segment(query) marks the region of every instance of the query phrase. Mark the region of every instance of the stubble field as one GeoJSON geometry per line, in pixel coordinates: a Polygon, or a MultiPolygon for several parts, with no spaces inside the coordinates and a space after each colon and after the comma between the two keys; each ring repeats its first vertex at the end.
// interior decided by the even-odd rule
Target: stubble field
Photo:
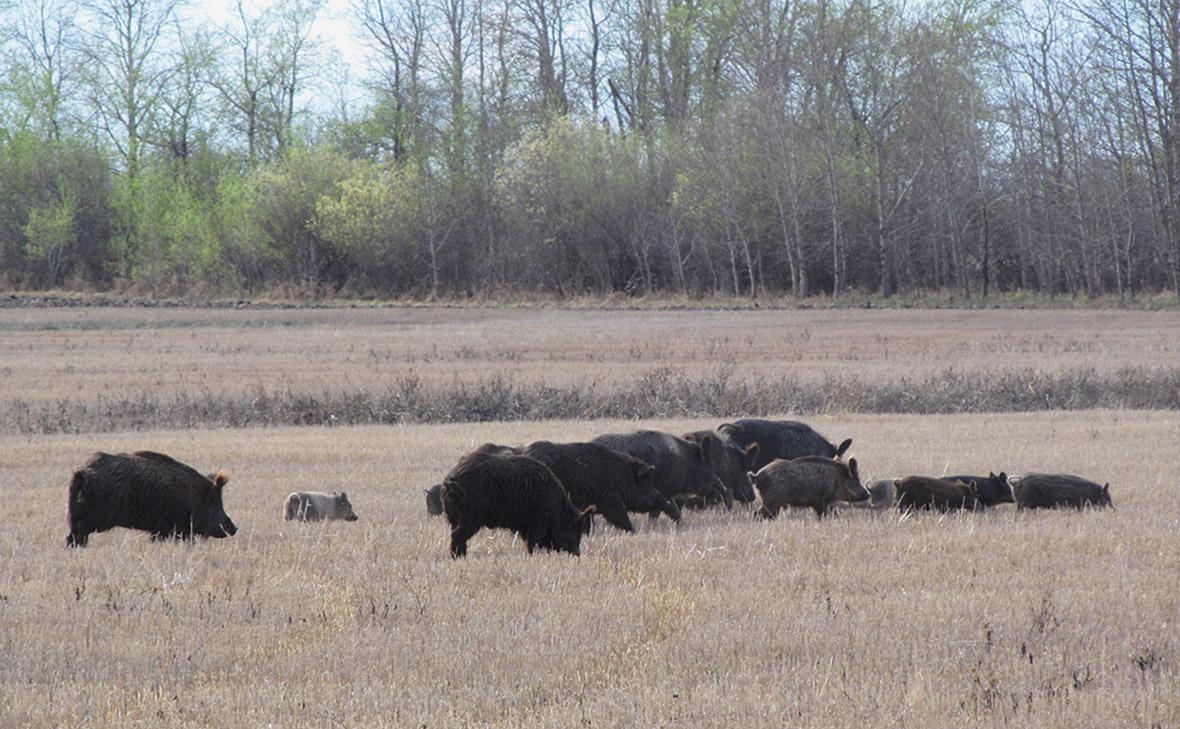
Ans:
{"type": "MultiPolygon", "coordinates": [[[[678,432],[716,425],[724,418],[460,423],[338,427],[196,428],[66,434],[0,432],[0,486],[6,510],[0,540],[0,726],[907,726],[1176,727],[1180,721],[1180,507],[1176,503],[1180,418],[1176,411],[1091,410],[969,415],[875,415],[839,412],[806,419],[834,439],[852,437],[863,477],[987,470],[1064,470],[1111,482],[1116,511],[1018,513],[1009,505],[985,514],[900,516],[851,510],[819,523],[809,511],[756,522],[746,509],[688,513],[680,527],[638,519],[633,537],[602,526],[583,543],[583,557],[527,553],[509,534],[480,532],[462,562],[447,558],[447,525],[425,515],[422,489],[437,481],[464,451],[485,441],[575,440],[643,425],[678,432]],[[120,530],[94,535],[88,550],[65,549],[65,481],[92,450],[164,450],[202,470],[233,469],[225,506],[241,530],[231,539],[185,544],[151,543],[144,534],[120,530]],[[361,518],[357,523],[302,525],[281,521],[282,499],[293,489],[347,490],[361,518]]],[[[832,365],[867,380],[940,364],[941,347],[976,352],[965,363],[985,371],[1011,357],[1021,366],[1067,369],[1082,353],[1097,367],[1146,366],[1180,349],[1180,328],[1175,314],[1032,312],[871,312],[887,321],[865,321],[861,312],[780,312],[746,321],[742,313],[630,315],[577,312],[508,312],[386,313],[430,321],[394,325],[369,312],[285,313],[300,324],[272,326],[240,312],[166,312],[74,310],[67,312],[0,312],[1,403],[43,397],[91,397],[187,386],[232,390],[283,378],[315,388],[327,379],[379,383],[388,370],[354,361],[338,365],[325,342],[357,343],[418,363],[438,343],[442,383],[517,366],[521,376],[619,381],[659,359],[701,349],[692,368],[722,363],[705,344],[728,336],[736,363],[775,372],[832,365]],[[520,351],[518,360],[458,355],[464,345],[476,351],[520,351]],[[877,335],[888,357],[845,344],[877,335]],[[791,359],[802,320],[812,333],[799,359],[791,359]],[[200,353],[199,342],[228,342],[238,350],[200,353]]]]}

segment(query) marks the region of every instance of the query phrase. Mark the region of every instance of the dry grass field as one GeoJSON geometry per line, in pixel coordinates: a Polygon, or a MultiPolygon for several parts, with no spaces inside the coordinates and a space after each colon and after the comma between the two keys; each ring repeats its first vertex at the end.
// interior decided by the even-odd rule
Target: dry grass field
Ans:
{"type": "MultiPolygon", "coordinates": [[[[465,561],[449,560],[445,521],[426,517],[422,494],[465,450],[485,441],[573,440],[637,426],[633,421],[561,421],[388,426],[162,430],[64,435],[0,434],[0,491],[6,507],[0,534],[0,727],[245,726],[415,726],[1180,727],[1180,505],[1174,497],[1180,465],[1180,412],[1099,410],[940,416],[839,414],[807,419],[835,440],[853,436],[863,478],[981,470],[1063,470],[1110,482],[1117,510],[1079,512],[885,515],[847,509],[823,523],[801,510],[770,522],[754,521],[747,510],[689,512],[680,526],[637,518],[639,533],[628,536],[601,525],[583,544],[583,555],[532,554],[508,533],[479,532],[465,561]],[[92,450],[161,449],[203,470],[230,468],[225,508],[241,529],[233,539],[154,544],[142,533],[119,530],[94,535],[85,551],[64,548],[66,480],[92,450]],[[294,524],[281,520],[282,500],[292,489],[347,490],[360,518],[356,523],[294,524]]],[[[1147,313],[1001,312],[778,312],[746,322],[730,314],[617,314],[533,312],[211,312],[207,314],[110,310],[0,312],[0,398],[95,397],[103,388],[254,387],[272,377],[307,385],[380,378],[384,367],[427,370],[430,341],[439,343],[441,378],[514,368],[535,377],[618,377],[627,370],[628,346],[669,358],[702,346],[692,367],[721,362],[708,341],[742,342],[739,366],[802,367],[782,344],[758,344],[779,330],[812,332],[799,361],[843,367],[867,379],[919,367],[941,367],[946,338],[967,353],[960,366],[1067,367],[1079,355],[1098,368],[1149,363],[1180,351],[1176,314],[1147,313]],[[463,346],[480,352],[519,351],[523,360],[464,359],[463,346]],[[889,350],[850,347],[877,330],[889,350]],[[362,353],[337,363],[329,343],[337,341],[362,353]],[[530,317],[554,317],[548,329],[514,327],[530,317]],[[366,361],[371,346],[386,354],[366,361]]],[[[677,432],[717,424],[713,419],[644,421],[643,425],[677,432]]]]}
{"type": "MultiPolygon", "coordinates": [[[[816,423],[830,434],[853,437],[867,476],[960,469],[1065,469],[1112,481],[1117,511],[1019,514],[1007,506],[988,514],[902,518],[849,511],[819,524],[810,512],[795,512],[770,523],[753,521],[745,511],[690,513],[678,529],[663,521],[631,537],[603,528],[589,538],[581,558],[527,552],[506,533],[480,532],[464,562],[448,559],[446,524],[425,516],[422,493],[462,451],[484,440],[574,439],[630,424],[617,422],[282,429],[5,438],[6,527],[0,536],[0,726],[454,726],[935,726],[1174,727],[1180,719],[1180,537],[1180,508],[1176,501],[1178,415],[1095,412],[1069,415],[920,417],[850,416],[816,423]],[[86,551],[64,549],[64,480],[90,449],[158,448],[204,467],[233,466],[226,507],[241,529],[235,538],[189,545],[151,543],[144,534],[120,530],[95,535],[86,551]],[[294,488],[347,489],[362,520],[352,524],[298,525],[280,520],[282,500],[294,488]]],[[[650,424],[678,431],[703,424],[679,420],[650,424]]]]}
{"type": "Polygon", "coordinates": [[[952,370],[969,373],[1034,369],[1051,373],[1085,366],[1105,373],[1125,367],[1175,367],[1180,361],[1180,311],[845,310],[709,311],[582,311],[531,309],[366,309],[234,310],[99,308],[0,309],[0,403],[16,398],[29,402],[66,400],[135,399],[163,392],[246,396],[381,388],[399,377],[411,375],[432,386],[475,381],[493,372],[519,382],[608,387],[633,381],[658,368],[676,368],[690,377],[706,376],[729,364],[737,377],[788,376],[807,380],[850,376],[871,383],[906,376],[919,379],[952,370]]]}

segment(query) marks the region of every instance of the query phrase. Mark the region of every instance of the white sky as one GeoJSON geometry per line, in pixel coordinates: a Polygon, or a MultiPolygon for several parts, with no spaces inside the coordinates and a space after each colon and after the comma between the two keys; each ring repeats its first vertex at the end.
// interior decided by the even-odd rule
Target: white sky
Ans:
{"type": "MultiPolygon", "coordinates": [[[[331,63],[331,53],[335,51],[348,70],[348,76],[354,86],[370,75],[371,52],[359,22],[354,18],[350,0],[324,0],[324,5],[313,26],[313,37],[320,40],[326,62],[321,82],[325,91],[332,89],[345,77],[345,69],[331,63]]],[[[184,15],[195,22],[206,21],[218,26],[237,23],[235,0],[191,0],[184,15]]],[[[246,0],[245,5],[248,16],[252,17],[265,8],[275,4],[275,0],[246,0]]],[[[312,100],[314,107],[324,100],[312,100]]]]}

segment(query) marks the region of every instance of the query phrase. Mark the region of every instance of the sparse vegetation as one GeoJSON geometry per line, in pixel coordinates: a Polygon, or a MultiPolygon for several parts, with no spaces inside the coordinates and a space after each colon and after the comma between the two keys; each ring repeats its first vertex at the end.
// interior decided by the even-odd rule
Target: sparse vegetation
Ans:
{"type": "Polygon", "coordinates": [[[0,535],[0,726],[561,726],[578,725],[808,727],[914,726],[1169,727],[1180,721],[1180,645],[1171,637],[1180,567],[1175,498],[1178,324],[1172,312],[586,312],[455,310],[198,311],[176,308],[0,311],[0,456],[6,525],[0,535]],[[776,396],[833,439],[851,438],[863,481],[908,474],[1070,472],[1110,483],[1118,510],[906,514],[849,509],[821,522],[802,510],[757,523],[747,509],[687,511],[680,527],[636,518],[636,535],[600,527],[582,541],[582,557],[529,554],[508,532],[483,530],[471,541],[467,560],[449,560],[447,524],[426,516],[423,494],[468,450],[483,442],[573,441],[637,426],[632,419],[604,419],[606,405],[677,434],[714,426],[721,416],[775,411],[776,396]],[[94,534],[87,550],[66,550],[66,483],[90,451],[162,450],[204,471],[233,470],[223,501],[240,532],[219,542],[159,543],[126,529],[94,534]],[[347,491],[360,521],[305,524],[283,520],[283,501],[294,490],[347,491]],[[937,415],[854,413],[869,408],[942,407],[937,415]],[[421,422],[461,416],[477,420],[506,415],[550,421],[421,422]]]}
{"type": "Polygon", "coordinates": [[[646,373],[633,382],[600,387],[593,383],[554,387],[493,375],[468,383],[426,385],[415,376],[398,377],[381,392],[349,390],[301,393],[290,390],[260,391],[255,396],[227,397],[214,393],[141,396],[138,400],[101,397],[95,402],[65,399],[43,402],[10,399],[0,410],[0,431],[49,434],[208,427],[227,428],[290,425],[342,425],[570,419],[692,417],[789,413],[801,416],[851,412],[938,414],[1104,409],[1180,409],[1180,367],[1155,370],[1127,368],[1103,375],[1090,368],[1049,374],[1031,370],[992,374],[949,371],[920,379],[901,378],[876,383],[853,377],[836,377],[814,382],[791,378],[735,380],[730,371],[694,378],[675,368],[660,368],[646,373]]]}

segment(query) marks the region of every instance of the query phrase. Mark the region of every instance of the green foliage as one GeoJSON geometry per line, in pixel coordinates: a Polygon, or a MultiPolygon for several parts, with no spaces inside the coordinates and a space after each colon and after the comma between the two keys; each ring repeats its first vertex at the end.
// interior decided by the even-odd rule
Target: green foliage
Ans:
{"type": "Polygon", "coordinates": [[[259,169],[251,181],[252,214],[269,250],[276,252],[287,278],[313,290],[323,287],[338,289],[346,282],[352,270],[344,252],[320,235],[317,207],[323,204],[320,199],[339,197],[342,182],[352,174],[354,163],[330,149],[317,148],[295,148],[284,158],[259,169]]]}
{"type": "Polygon", "coordinates": [[[75,217],[77,213],[77,203],[68,192],[55,204],[33,207],[28,212],[28,220],[22,229],[27,239],[27,254],[31,260],[43,262],[47,268],[53,285],[59,284],[61,275],[66,264],[66,257],[75,245],[77,240],[75,217]]]}
{"type": "Polygon", "coordinates": [[[94,283],[101,282],[107,256],[111,222],[109,163],[94,147],[75,140],[46,141],[30,130],[6,135],[0,129],[0,269],[9,283],[33,286],[57,286],[74,274],[94,283]]]}
{"type": "Polygon", "coordinates": [[[530,273],[532,286],[562,289],[572,285],[575,291],[612,289],[624,239],[636,233],[638,206],[643,204],[649,182],[638,138],[614,136],[595,124],[578,124],[568,117],[557,117],[544,127],[530,132],[509,152],[497,181],[497,195],[514,237],[517,241],[515,266],[530,273]]]}
{"type": "Polygon", "coordinates": [[[256,211],[257,187],[252,179],[235,171],[226,171],[218,179],[213,207],[212,222],[226,265],[226,274],[235,276],[248,291],[255,291],[265,285],[268,274],[282,266],[282,252],[264,232],[256,211]]]}
{"type": "Polygon", "coordinates": [[[413,165],[398,167],[369,162],[356,164],[352,174],[340,183],[338,195],[323,195],[317,202],[314,229],[328,243],[345,254],[358,265],[366,283],[388,293],[412,287],[421,271],[414,264],[421,256],[427,210],[426,192],[428,183],[413,165]]]}
{"type": "Polygon", "coordinates": [[[212,206],[183,177],[177,176],[168,165],[159,164],[143,169],[135,181],[126,201],[131,207],[124,212],[130,214],[130,275],[137,286],[151,290],[183,290],[197,282],[217,284],[222,266],[221,247],[210,212],[212,206]]]}

